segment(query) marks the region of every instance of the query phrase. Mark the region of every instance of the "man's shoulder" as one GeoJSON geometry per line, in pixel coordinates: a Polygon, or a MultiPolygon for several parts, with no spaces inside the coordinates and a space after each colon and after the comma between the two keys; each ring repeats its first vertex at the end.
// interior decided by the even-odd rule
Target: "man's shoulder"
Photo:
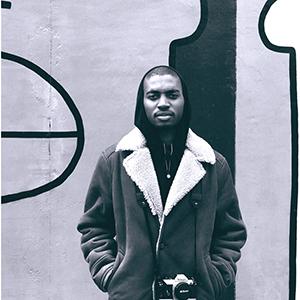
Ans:
{"type": "Polygon", "coordinates": [[[216,158],[216,162],[215,165],[217,172],[217,173],[220,178],[227,177],[229,174],[231,177],[231,170],[228,163],[226,159],[222,154],[215,150],[214,150],[216,158]]]}
{"type": "Polygon", "coordinates": [[[109,159],[115,152],[117,143],[115,143],[111,145],[105,149],[102,153],[103,156],[105,156],[105,158],[109,159]]]}
{"type": "Polygon", "coordinates": [[[131,152],[144,145],[144,138],[139,130],[136,127],[130,131],[120,138],[120,140],[115,143],[111,145],[101,152],[101,156],[108,160],[109,160],[120,155],[123,153],[128,154],[126,153],[131,152]]]}
{"type": "Polygon", "coordinates": [[[214,149],[214,151],[213,149],[216,159],[216,163],[221,166],[224,166],[224,164],[227,164],[227,161],[225,157],[219,152],[214,149]]]}
{"type": "Polygon", "coordinates": [[[122,157],[126,157],[126,156],[133,151],[129,150],[124,150],[118,149],[118,144],[120,143],[115,143],[111,145],[104,150],[102,152],[102,156],[107,160],[112,160],[120,156],[122,157]]]}

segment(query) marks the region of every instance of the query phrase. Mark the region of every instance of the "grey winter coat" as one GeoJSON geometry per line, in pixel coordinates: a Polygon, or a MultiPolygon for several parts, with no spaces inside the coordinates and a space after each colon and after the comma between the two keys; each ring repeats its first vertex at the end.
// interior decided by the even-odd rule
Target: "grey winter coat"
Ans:
{"type": "Polygon", "coordinates": [[[209,144],[190,130],[187,137],[186,148],[168,195],[164,209],[162,205],[158,184],[150,153],[144,137],[136,127],[120,141],[118,145],[108,148],[100,157],[90,185],[86,200],[85,211],[77,228],[82,234],[81,245],[85,258],[89,264],[93,280],[102,291],[108,291],[110,300],[153,300],[153,283],[155,278],[174,277],[178,274],[184,274],[189,277],[193,277],[197,282],[197,300],[222,299],[223,292],[235,282],[236,264],[241,255],[240,251],[246,240],[246,233],[229,167],[223,156],[213,150],[209,144]]]}

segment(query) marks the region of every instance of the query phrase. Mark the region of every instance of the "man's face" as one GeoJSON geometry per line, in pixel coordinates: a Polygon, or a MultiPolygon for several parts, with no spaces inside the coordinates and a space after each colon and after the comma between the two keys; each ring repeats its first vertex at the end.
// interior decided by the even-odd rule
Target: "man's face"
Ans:
{"type": "Polygon", "coordinates": [[[166,127],[175,126],[181,119],[183,114],[184,106],[184,100],[182,92],[182,88],[180,80],[177,76],[167,74],[165,75],[152,75],[151,77],[144,80],[144,106],[146,114],[148,119],[154,126],[159,127],[166,127]]]}

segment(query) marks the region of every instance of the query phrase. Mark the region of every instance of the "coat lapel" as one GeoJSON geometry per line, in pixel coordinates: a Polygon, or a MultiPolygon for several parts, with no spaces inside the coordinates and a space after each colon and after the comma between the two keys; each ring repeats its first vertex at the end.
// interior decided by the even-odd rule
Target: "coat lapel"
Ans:
{"type": "Polygon", "coordinates": [[[185,149],[184,155],[183,155],[175,177],[171,186],[166,202],[164,210],[164,215],[167,216],[175,205],[181,200],[183,199],[185,195],[189,193],[195,186],[203,177],[206,173],[205,169],[195,156],[189,149],[185,149]]]}
{"type": "Polygon", "coordinates": [[[147,148],[143,148],[135,151],[125,158],[123,162],[123,165],[127,173],[130,177],[136,184],[143,193],[146,200],[147,201],[153,215],[158,215],[159,221],[161,222],[163,210],[158,181],[157,178],[149,149],[147,148]]]}
{"type": "Polygon", "coordinates": [[[209,144],[190,130],[189,130],[186,143],[186,148],[175,176],[167,198],[164,210],[163,210],[161,197],[157,178],[149,149],[146,146],[146,141],[143,135],[138,128],[135,128],[120,140],[115,151],[134,151],[123,160],[123,165],[127,173],[143,193],[153,215],[157,215],[161,224],[163,220],[163,216],[168,216],[173,207],[189,193],[204,176],[206,172],[201,162],[215,164],[215,155],[213,150],[209,144]]]}
{"type": "Polygon", "coordinates": [[[179,166],[172,184],[167,198],[165,207],[164,212],[165,217],[170,213],[172,209],[179,201],[183,199],[185,195],[189,193],[204,176],[206,172],[201,162],[213,164],[215,163],[215,155],[213,150],[209,144],[205,140],[198,136],[190,129],[189,130],[186,143],[186,148],[183,155],[179,166]]]}

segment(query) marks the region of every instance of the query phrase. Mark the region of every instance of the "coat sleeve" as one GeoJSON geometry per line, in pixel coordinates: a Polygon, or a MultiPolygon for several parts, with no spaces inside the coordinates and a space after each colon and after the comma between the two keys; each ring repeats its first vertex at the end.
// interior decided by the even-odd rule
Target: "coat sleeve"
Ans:
{"type": "Polygon", "coordinates": [[[95,283],[102,291],[106,292],[111,275],[113,266],[115,259],[117,246],[114,238],[115,234],[114,216],[113,211],[111,195],[111,175],[107,159],[103,153],[98,162],[91,181],[85,203],[84,213],[79,222],[77,229],[82,234],[81,241],[81,248],[85,259],[89,265],[90,272],[95,283]]]}
{"type": "Polygon", "coordinates": [[[241,255],[240,250],[246,242],[246,230],[239,207],[238,201],[231,174],[227,161],[223,158],[221,161],[220,171],[218,176],[219,178],[218,198],[215,222],[210,251],[210,273],[213,286],[214,286],[216,297],[221,296],[225,289],[234,283],[237,269],[236,267],[236,263],[240,258],[241,255]]]}

